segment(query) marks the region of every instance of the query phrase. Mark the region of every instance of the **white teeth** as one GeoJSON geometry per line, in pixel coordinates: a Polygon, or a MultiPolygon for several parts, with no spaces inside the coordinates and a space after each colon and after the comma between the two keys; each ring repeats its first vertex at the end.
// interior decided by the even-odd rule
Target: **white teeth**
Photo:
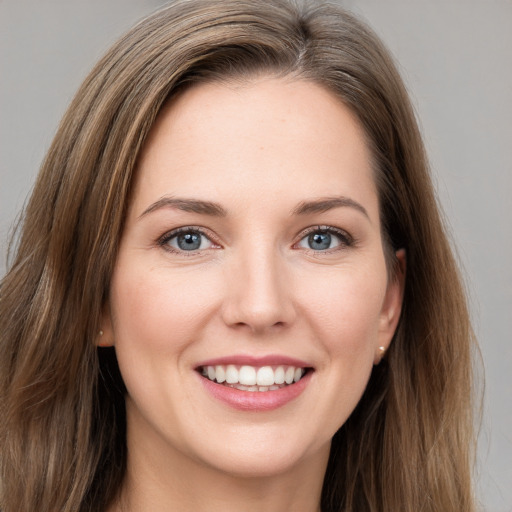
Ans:
{"type": "MultiPolygon", "coordinates": [[[[264,392],[269,390],[270,388],[272,391],[272,387],[258,386],[245,386],[241,384],[229,384],[228,387],[230,387],[244,391],[255,392],[264,392]]],[[[273,388],[277,389],[281,389],[281,387],[277,386],[273,386],[273,388]]]]}
{"type": "Polygon", "coordinates": [[[285,372],[284,367],[281,366],[277,367],[274,373],[274,383],[280,385],[278,384],[283,384],[285,380],[285,372]]]}
{"type": "Polygon", "coordinates": [[[256,371],[254,367],[248,366],[242,366],[239,371],[239,383],[245,385],[250,386],[254,386],[256,383],[256,371]]]}
{"type": "Polygon", "coordinates": [[[237,369],[234,365],[228,365],[226,369],[225,378],[226,376],[226,382],[230,384],[234,384],[239,382],[239,373],[237,369]]]}
{"type": "Polygon", "coordinates": [[[290,366],[286,367],[282,366],[273,367],[269,366],[257,367],[246,365],[239,367],[232,365],[218,365],[214,366],[205,366],[200,369],[201,374],[210,380],[246,391],[258,391],[262,392],[280,389],[285,386],[299,381],[305,373],[304,368],[290,366]]]}
{"type": "Polygon", "coordinates": [[[270,366],[266,366],[258,369],[256,376],[256,381],[259,386],[269,386],[275,384],[274,377],[274,372],[270,366]]]}
{"type": "Polygon", "coordinates": [[[223,366],[219,365],[218,364],[215,368],[215,378],[219,384],[225,381],[226,379],[226,373],[223,366]]]}

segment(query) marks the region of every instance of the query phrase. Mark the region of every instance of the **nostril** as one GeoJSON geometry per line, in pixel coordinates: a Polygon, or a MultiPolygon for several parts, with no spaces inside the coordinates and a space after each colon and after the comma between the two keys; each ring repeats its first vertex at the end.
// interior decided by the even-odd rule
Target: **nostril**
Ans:
{"type": "MultiPolygon", "coordinates": [[[[222,310],[223,319],[226,325],[240,329],[247,328],[254,332],[259,332],[274,328],[282,328],[291,324],[296,316],[293,298],[286,275],[286,269],[276,269],[277,263],[268,261],[270,257],[253,251],[245,264],[237,269],[239,275],[235,278],[232,274],[226,283],[226,293],[223,299],[222,310]]],[[[246,260],[242,257],[242,261],[240,265],[246,260]]]]}

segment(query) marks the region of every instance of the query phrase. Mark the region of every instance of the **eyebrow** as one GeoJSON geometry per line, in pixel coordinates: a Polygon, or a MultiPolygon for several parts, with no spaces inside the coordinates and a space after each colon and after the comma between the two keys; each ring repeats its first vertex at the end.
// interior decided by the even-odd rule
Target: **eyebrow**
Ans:
{"type": "Polygon", "coordinates": [[[315,213],[321,213],[335,208],[344,207],[350,207],[360,212],[370,220],[367,210],[358,202],[350,198],[342,196],[322,198],[314,200],[301,202],[292,212],[293,215],[305,215],[315,213]]]}
{"type": "Polygon", "coordinates": [[[224,217],[228,214],[223,207],[217,203],[189,198],[177,198],[166,196],[161,198],[149,206],[139,217],[139,219],[157,210],[164,208],[170,208],[179,210],[218,217],[224,217]]]}
{"type": "MultiPolygon", "coordinates": [[[[164,208],[171,208],[183,211],[219,217],[223,217],[227,216],[226,210],[218,203],[189,198],[179,198],[164,196],[149,206],[139,217],[139,219],[157,210],[164,208]]],[[[335,208],[344,207],[350,207],[355,209],[363,214],[369,219],[368,212],[361,204],[354,200],[343,196],[330,197],[307,201],[302,201],[292,210],[292,215],[306,215],[314,213],[321,213],[335,208]]]]}

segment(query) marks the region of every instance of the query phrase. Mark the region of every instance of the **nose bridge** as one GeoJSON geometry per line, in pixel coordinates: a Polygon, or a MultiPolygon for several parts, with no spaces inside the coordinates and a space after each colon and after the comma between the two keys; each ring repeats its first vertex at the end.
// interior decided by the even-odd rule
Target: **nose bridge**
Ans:
{"type": "Polygon", "coordinates": [[[258,243],[253,240],[237,251],[233,256],[233,263],[230,267],[230,274],[227,278],[228,286],[225,308],[225,322],[231,325],[245,325],[254,332],[263,331],[271,327],[288,325],[294,318],[294,308],[289,286],[285,262],[281,253],[276,245],[269,241],[258,243]]]}

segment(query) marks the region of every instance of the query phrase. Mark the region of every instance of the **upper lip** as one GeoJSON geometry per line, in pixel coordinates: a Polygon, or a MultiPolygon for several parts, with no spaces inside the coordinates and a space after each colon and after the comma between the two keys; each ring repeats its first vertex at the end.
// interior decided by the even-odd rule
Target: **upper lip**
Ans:
{"type": "Polygon", "coordinates": [[[240,355],[232,355],[215,358],[203,361],[197,364],[197,368],[208,366],[225,365],[230,365],[228,364],[244,366],[243,365],[256,367],[269,366],[291,366],[305,368],[312,368],[312,365],[306,361],[284,355],[273,354],[269,354],[264,356],[240,355]]]}

